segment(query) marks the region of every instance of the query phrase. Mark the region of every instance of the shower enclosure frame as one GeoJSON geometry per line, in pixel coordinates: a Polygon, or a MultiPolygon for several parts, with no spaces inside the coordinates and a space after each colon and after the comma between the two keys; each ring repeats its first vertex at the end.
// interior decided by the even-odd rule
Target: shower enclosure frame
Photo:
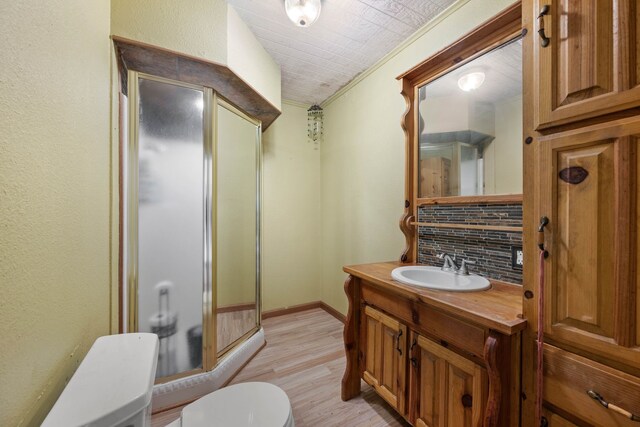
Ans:
{"type": "Polygon", "coordinates": [[[121,323],[125,332],[138,332],[138,223],[139,183],[138,178],[139,122],[139,79],[145,79],[203,92],[203,151],[204,205],[203,228],[204,232],[203,245],[202,346],[202,367],[155,379],[157,384],[213,370],[221,358],[233,348],[239,345],[261,328],[261,258],[262,218],[261,211],[262,189],[262,122],[248,115],[220,96],[210,87],[189,83],[136,71],[128,70],[127,75],[128,84],[127,115],[128,128],[126,140],[121,149],[127,151],[127,162],[121,166],[127,169],[127,180],[122,176],[121,187],[125,195],[127,209],[122,218],[126,235],[120,234],[127,252],[122,262],[126,269],[121,272],[123,285],[122,294],[123,300],[121,316],[121,323]],[[216,277],[217,267],[216,258],[217,194],[216,189],[218,133],[217,108],[222,107],[244,119],[256,127],[255,143],[256,155],[256,244],[255,259],[256,277],[255,284],[256,306],[256,326],[220,351],[217,347],[217,326],[216,322],[217,284],[216,277]]]}

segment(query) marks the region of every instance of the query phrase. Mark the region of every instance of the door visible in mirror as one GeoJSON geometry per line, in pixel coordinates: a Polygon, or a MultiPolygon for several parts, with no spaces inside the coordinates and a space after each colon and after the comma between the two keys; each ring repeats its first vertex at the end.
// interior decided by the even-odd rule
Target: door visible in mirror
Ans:
{"type": "Polygon", "coordinates": [[[522,193],[522,44],[520,38],[499,47],[420,87],[418,92],[419,140],[418,188],[420,198],[506,194],[522,193]]]}

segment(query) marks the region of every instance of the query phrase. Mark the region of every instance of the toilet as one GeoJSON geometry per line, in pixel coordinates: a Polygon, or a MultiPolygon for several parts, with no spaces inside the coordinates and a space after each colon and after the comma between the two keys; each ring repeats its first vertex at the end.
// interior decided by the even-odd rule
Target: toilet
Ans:
{"type": "MultiPolygon", "coordinates": [[[[45,427],[69,427],[84,426],[107,427],[147,427],[151,425],[151,404],[158,354],[158,336],[142,332],[101,337],[97,339],[42,424],[45,427]]],[[[212,426],[237,427],[295,427],[290,402],[285,392],[275,385],[261,382],[247,382],[225,387],[202,397],[183,408],[180,418],[171,423],[169,427],[208,427],[212,426]]]]}

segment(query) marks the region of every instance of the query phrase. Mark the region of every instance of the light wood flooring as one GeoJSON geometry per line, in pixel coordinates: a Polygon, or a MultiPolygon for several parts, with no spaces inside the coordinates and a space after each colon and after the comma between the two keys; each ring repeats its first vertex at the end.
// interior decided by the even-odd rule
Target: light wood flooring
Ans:
{"type": "MultiPolygon", "coordinates": [[[[361,396],[344,403],[340,397],[340,385],[345,365],[344,351],[342,337],[343,324],[320,308],[307,311],[270,318],[263,321],[267,344],[230,384],[252,381],[265,381],[279,386],[286,392],[291,400],[296,427],[328,427],[339,426],[344,427],[405,426],[409,425],[398,415],[367,385],[363,381],[361,396]]],[[[172,410],[154,415],[152,421],[152,427],[161,427],[179,417],[180,407],[172,410]]]]}

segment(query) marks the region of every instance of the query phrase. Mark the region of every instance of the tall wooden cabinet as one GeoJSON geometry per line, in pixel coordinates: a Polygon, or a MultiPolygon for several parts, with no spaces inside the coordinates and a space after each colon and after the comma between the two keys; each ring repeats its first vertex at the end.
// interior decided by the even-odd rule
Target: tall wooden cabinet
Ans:
{"type": "Polygon", "coordinates": [[[639,178],[640,106],[640,7],[636,0],[524,0],[523,5],[523,25],[529,31],[524,40],[524,135],[525,189],[524,193],[525,251],[525,284],[524,313],[529,325],[523,339],[523,426],[535,426],[536,362],[535,339],[538,318],[539,278],[544,277],[544,345],[543,422],[551,426],[624,426],[639,425],[589,396],[588,391],[597,392],[607,402],[640,415],[640,312],[638,186],[639,178]],[[540,267],[538,236],[548,254],[540,267]],[[548,224],[540,228],[542,216],[548,218],[548,224]]]}
{"type": "Polygon", "coordinates": [[[534,95],[537,99],[534,108],[534,127],[541,129],[640,106],[640,7],[636,0],[528,0],[524,3],[529,10],[531,37],[536,39],[531,52],[535,68],[534,95]],[[549,42],[543,42],[542,35],[536,34],[541,28],[549,42]]]}

